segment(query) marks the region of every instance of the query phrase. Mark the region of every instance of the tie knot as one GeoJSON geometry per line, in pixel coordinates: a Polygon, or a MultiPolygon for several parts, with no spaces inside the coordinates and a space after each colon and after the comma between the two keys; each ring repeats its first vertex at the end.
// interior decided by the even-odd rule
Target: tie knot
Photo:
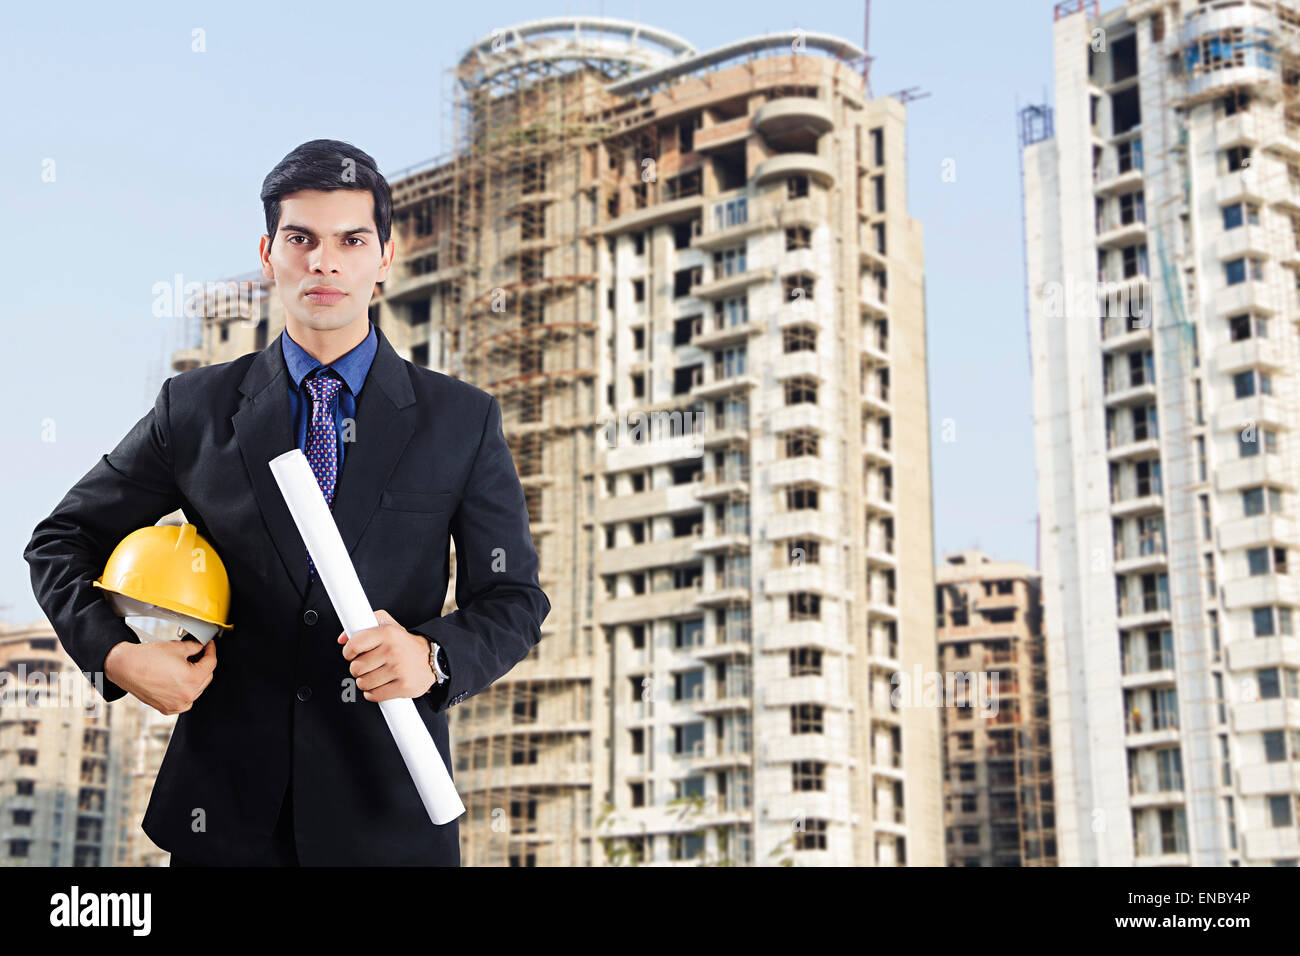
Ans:
{"type": "Polygon", "coordinates": [[[333,399],[343,384],[343,380],[327,373],[321,373],[303,380],[305,385],[317,403],[328,403],[333,399]]]}

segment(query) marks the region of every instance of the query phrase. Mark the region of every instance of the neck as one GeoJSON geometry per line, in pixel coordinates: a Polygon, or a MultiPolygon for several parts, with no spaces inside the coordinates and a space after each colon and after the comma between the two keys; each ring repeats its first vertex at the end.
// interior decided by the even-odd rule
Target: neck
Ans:
{"type": "Polygon", "coordinates": [[[323,330],[312,329],[290,316],[286,316],[286,331],[295,343],[323,365],[328,365],[358,346],[365,340],[369,332],[368,316],[364,313],[358,318],[339,328],[323,330]]]}

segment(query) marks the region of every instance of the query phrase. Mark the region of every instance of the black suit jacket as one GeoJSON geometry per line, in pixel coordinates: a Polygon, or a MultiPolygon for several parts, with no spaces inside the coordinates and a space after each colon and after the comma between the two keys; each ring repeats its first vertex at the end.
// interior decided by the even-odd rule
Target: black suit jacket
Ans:
{"type": "MultiPolygon", "coordinates": [[[[215,636],[218,660],[212,680],[189,710],[179,715],[143,821],[143,829],[158,846],[198,862],[235,865],[257,861],[269,845],[287,785],[291,784],[297,852],[303,865],[459,865],[458,823],[431,823],[379,709],[356,689],[336,638],[343,629],[318,576],[309,581],[305,546],[266,463],[296,446],[279,336],[265,350],[165,380],[153,408],[71,490],[35,530],[26,551],[36,597],[68,653],[84,672],[101,674],[110,647],[136,637],[91,584],[122,537],[180,507],[222,559],[232,583],[231,630],[215,636]]],[[[504,436],[499,403],[485,391],[400,358],[380,331],[376,355],[357,401],[355,431],[336,484],[333,514],[373,608],[387,610],[402,626],[436,640],[448,654],[452,678],[416,700],[416,707],[451,771],[446,709],[481,691],[525,657],[538,640],[551,604],[541,589],[523,492],[504,436]],[[456,540],[456,612],[441,616],[449,575],[449,535],[456,540]]],[[[117,700],[127,692],[102,676],[105,700],[117,700]]]]}

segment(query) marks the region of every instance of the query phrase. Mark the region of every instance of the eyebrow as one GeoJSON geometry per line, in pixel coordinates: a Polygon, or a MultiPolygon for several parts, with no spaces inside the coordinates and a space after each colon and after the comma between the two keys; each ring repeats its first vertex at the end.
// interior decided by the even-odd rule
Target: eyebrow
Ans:
{"type": "MultiPolygon", "coordinates": [[[[363,233],[372,234],[376,234],[375,229],[368,227],[356,227],[348,229],[341,230],[334,233],[335,236],[342,237],[363,233]]],[[[280,227],[278,232],[299,232],[316,238],[316,233],[312,230],[304,226],[292,224],[287,224],[280,227]]]]}

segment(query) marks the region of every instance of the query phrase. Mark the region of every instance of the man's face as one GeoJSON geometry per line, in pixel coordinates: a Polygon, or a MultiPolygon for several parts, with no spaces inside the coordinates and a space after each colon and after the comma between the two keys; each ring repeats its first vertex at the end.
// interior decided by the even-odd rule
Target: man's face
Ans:
{"type": "Polygon", "coordinates": [[[373,197],[369,190],[303,190],[283,196],[277,231],[271,241],[264,235],[259,243],[264,277],[274,280],[287,314],[287,320],[314,330],[327,331],[341,328],[367,314],[375,283],[386,278],[394,253],[394,242],[390,239],[385,250],[380,247],[374,218],[373,197]]]}

